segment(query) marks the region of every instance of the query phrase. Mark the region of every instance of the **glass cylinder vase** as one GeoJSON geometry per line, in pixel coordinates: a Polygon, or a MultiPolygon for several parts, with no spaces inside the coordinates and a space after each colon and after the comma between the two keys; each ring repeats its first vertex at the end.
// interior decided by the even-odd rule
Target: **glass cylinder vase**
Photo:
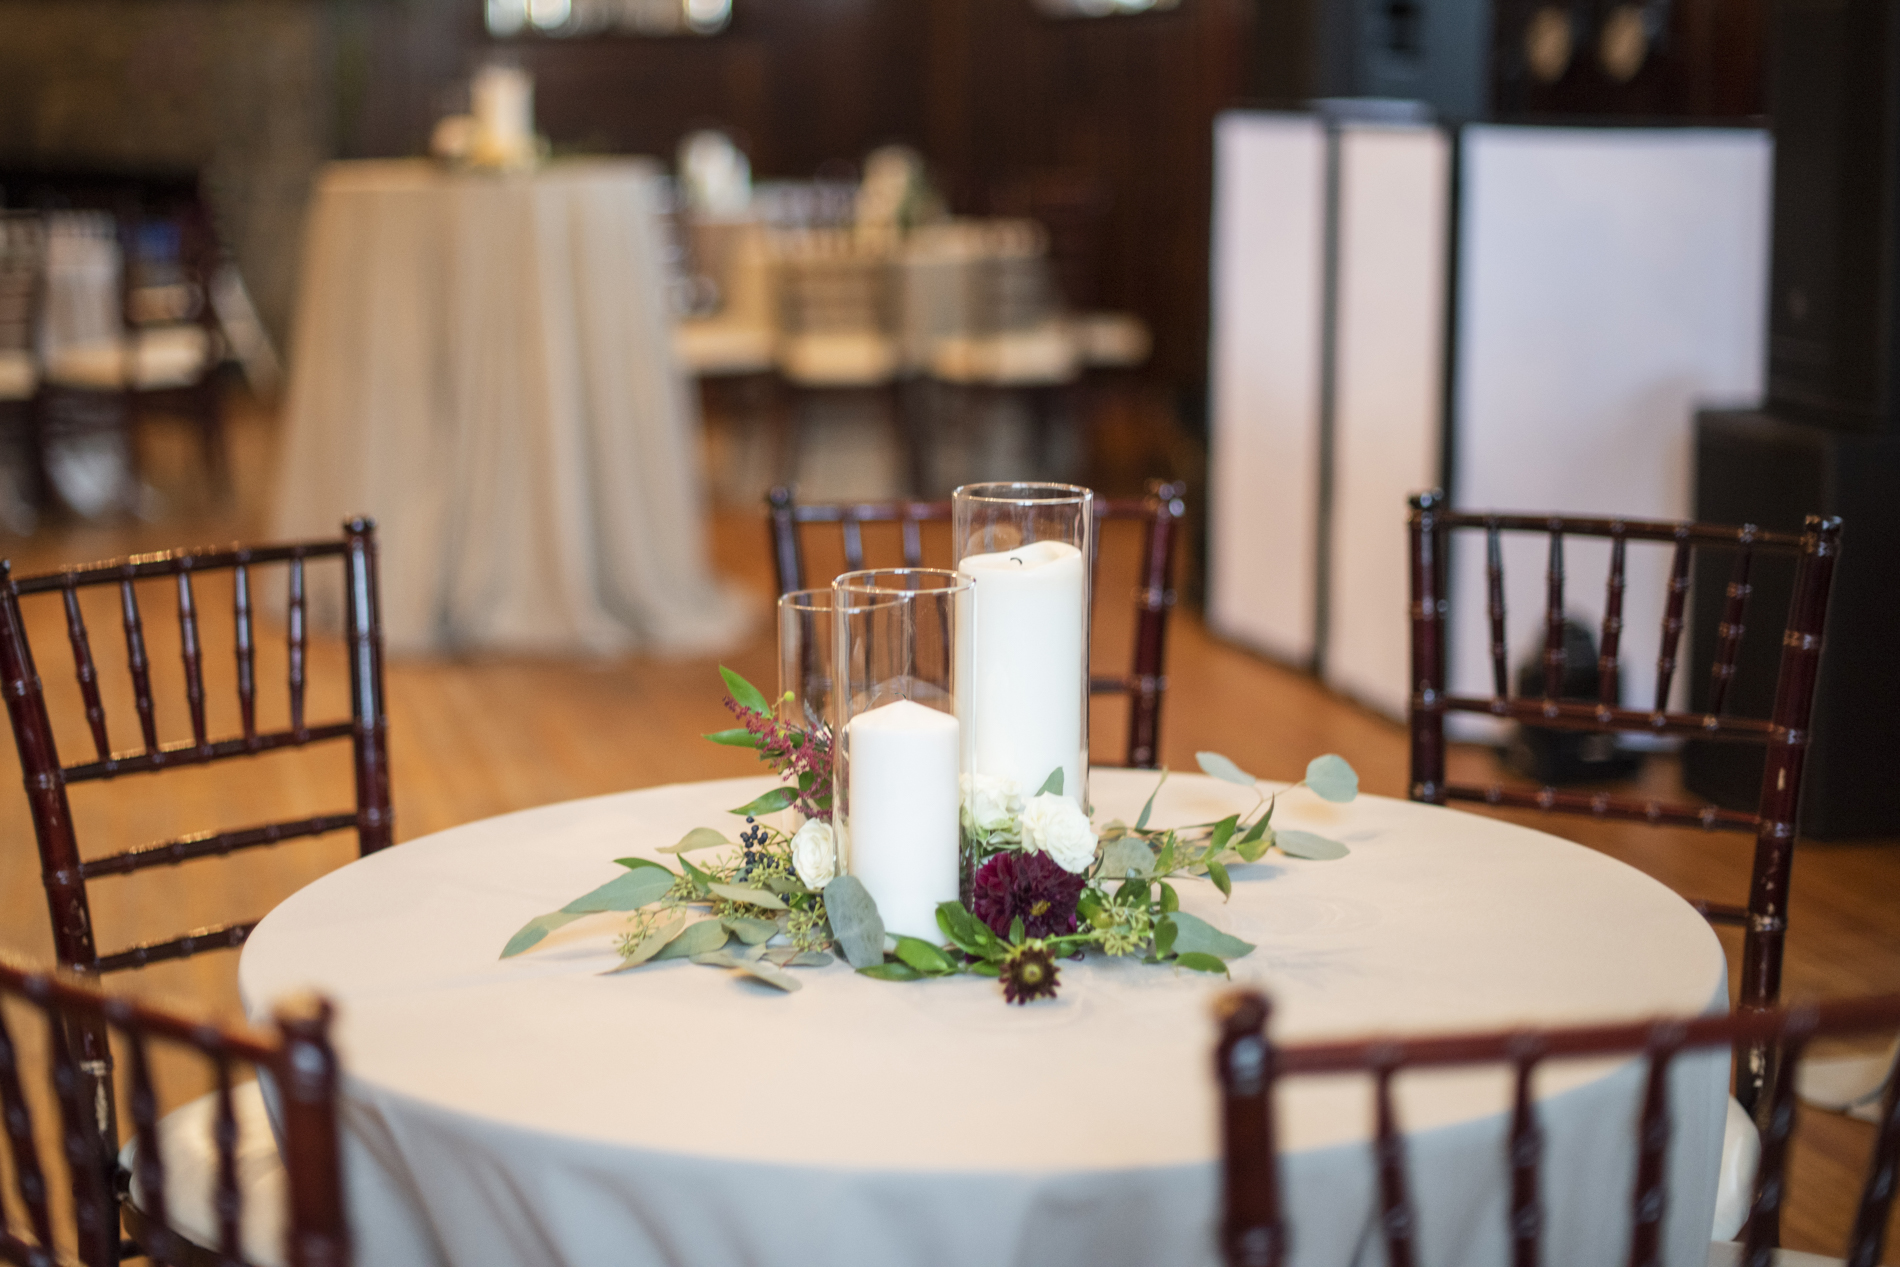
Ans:
{"type": "MultiPolygon", "coordinates": [[[[790,591],[779,598],[777,606],[779,653],[778,689],[772,703],[779,722],[811,735],[814,742],[830,748],[835,645],[831,588],[790,591]]],[[[781,828],[790,836],[808,819],[797,803],[781,814],[781,828]]]]}
{"type": "Polygon", "coordinates": [[[889,569],[846,573],[834,582],[833,825],[846,872],[858,877],[876,903],[887,931],[938,942],[937,904],[960,897],[960,806],[965,747],[956,713],[959,638],[968,619],[972,582],[955,572],[933,569],[889,569]]]}
{"type": "Polygon", "coordinates": [[[956,570],[974,581],[973,619],[964,626],[959,654],[964,664],[957,710],[965,730],[972,794],[990,806],[1023,804],[1059,781],[1061,794],[1088,808],[1089,611],[1094,525],[1093,491],[1069,484],[987,483],[959,487],[952,496],[953,548],[956,570]]]}

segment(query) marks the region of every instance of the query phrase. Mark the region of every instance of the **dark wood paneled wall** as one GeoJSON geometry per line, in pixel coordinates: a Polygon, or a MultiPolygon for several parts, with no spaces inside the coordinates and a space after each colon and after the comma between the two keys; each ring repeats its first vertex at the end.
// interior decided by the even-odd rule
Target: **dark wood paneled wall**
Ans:
{"type": "Polygon", "coordinates": [[[736,0],[732,26],[713,38],[490,41],[481,29],[479,0],[411,0],[400,7],[359,6],[338,28],[336,60],[342,82],[359,66],[363,89],[340,106],[340,147],[347,156],[420,152],[434,117],[449,106],[460,79],[486,56],[512,56],[536,75],[537,123],[559,148],[671,155],[681,135],[695,127],[718,124],[740,134],[761,177],[809,177],[828,167],[854,164],[879,143],[902,140],[921,149],[957,211],[986,212],[998,186],[1057,171],[1099,185],[1105,207],[1096,300],[1140,312],[1156,331],[1155,371],[1173,384],[1193,385],[1205,375],[1212,118],[1244,91],[1254,0],[1187,0],[1170,13],[1089,21],[1055,21],[1038,16],[1029,0],[736,0]]]}

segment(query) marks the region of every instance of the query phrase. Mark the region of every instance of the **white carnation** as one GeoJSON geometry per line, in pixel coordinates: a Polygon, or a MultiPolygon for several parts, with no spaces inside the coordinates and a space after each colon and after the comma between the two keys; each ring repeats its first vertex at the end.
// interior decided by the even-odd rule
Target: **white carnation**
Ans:
{"type": "Polygon", "coordinates": [[[973,774],[964,777],[966,815],[974,826],[986,832],[994,832],[1011,828],[1014,819],[1023,811],[1023,804],[1016,781],[1007,777],[973,774]]]}
{"type": "Polygon", "coordinates": [[[1060,794],[1042,793],[1030,800],[1021,816],[1022,843],[1025,850],[1032,852],[1046,852],[1066,871],[1076,875],[1086,871],[1095,859],[1097,839],[1088,818],[1074,801],[1060,794]]]}
{"type": "Polygon", "coordinates": [[[801,883],[811,890],[822,890],[836,875],[836,856],[835,839],[832,827],[824,821],[813,819],[805,822],[792,837],[791,848],[793,867],[801,883]]]}

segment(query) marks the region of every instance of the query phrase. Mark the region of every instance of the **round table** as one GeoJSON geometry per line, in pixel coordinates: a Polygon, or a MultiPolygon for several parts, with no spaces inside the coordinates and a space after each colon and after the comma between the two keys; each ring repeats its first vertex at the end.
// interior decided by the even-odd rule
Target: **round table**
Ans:
{"type": "Polygon", "coordinates": [[[312,195],[270,532],[286,540],[331,535],[345,516],[367,513],[380,524],[381,618],[387,646],[395,653],[483,648],[546,653],[694,650],[731,645],[745,633],[747,605],[717,582],[707,556],[694,398],[672,353],[659,168],[648,159],[561,159],[530,172],[456,171],[426,160],[353,161],[327,165],[312,195]]]}
{"type": "MultiPolygon", "coordinates": [[[[470,823],[353,863],[295,894],[261,923],[242,953],[241,990],[254,1012],[288,989],[314,985],[337,999],[358,1267],[392,1264],[986,1264],[1213,1263],[1218,1163],[1210,1006],[1222,980],[1133,962],[1063,964],[1060,999],[1012,1008],[981,978],[895,985],[857,976],[842,964],[800,972],[805,989],[784,995],[725,971],[675,961],[609,977],[621,915],[589,916],[515,960],[496,958],[517,927],[617,874],[612,858],[668,845],[696,825],[736,826],[724,811],[757,795],[766,779],[649,788],[470,823]]],[[[1283,799],[1275,824],[1322,831],[1352,847],[1340,862],[1274,861],[1234,868],[1231,903],[1202,881],[1181,884],[1183,907],[1258,945],[1233,973],[1272,992],[1277,1039],[1688,1014],[1726,1006],[1726,961],[1708,925],[1667,889],[1617,861],[1542,833],[1441,808],[1374,797],[1335,807],[1299,791],[1283,799]]],[[[1401,1077],[1424,1262],[1506,1263],[1504,1137],[1508,1076],[1484,1071],[1401,1077]]],[[[1641,1067],[1628,1061],[1548,1066],[1538,1084],[1547,1136],[1548,1261],[1622,1263],[1641,1067]]],[[[1349,1263],[1374,1250],[1368,1087],[1337,1077],[1283,1088],[1282,1143],[1297,1263],[1349,1263]]],[[[1676,1063],[1668,1261],[1700,1262],[1706,1251],[1726,1097],[1726,1061],[1717,1055],[1676,1063]]],[[[1253,804],[1247,790],[1198,776],[1171,777],[1156,802],[1156,824],[1205,822],[1253,804]]],[[[1156,781],[1150,772],[1095,771],[1097,821],[1134,818],[1156,781]]]]}

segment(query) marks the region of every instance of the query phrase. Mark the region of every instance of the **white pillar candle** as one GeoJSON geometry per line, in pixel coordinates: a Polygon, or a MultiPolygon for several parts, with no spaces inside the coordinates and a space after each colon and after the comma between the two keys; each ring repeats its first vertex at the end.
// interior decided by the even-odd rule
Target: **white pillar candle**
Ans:
{"type": "Polygon", "coordinates": [[[484,66],[476,72],[471,83],[472,111],[477,121],[479,155],[492,163],[512,163],[531,157],[534,149],[533,110],[533,76],[523,69],[504,66],[484,66]]]}
{"type": "Polygon", "coordinates": [[[1058,766],[1064,771],[1064,792],[1079,803],[1082,795],[1087,638],[1086,563],[1079,549],[1062,541],[1039,541],[1011,551],[966,556],[957,567],[974,580],[974,619],[959,624],[958,715],[971,732],[971,769],[975,774],[1012,779],[1025,800],[1034,796],[1058,766]]]}
{"type": "Polygon", "coordinates": [[[907,700],[901,700],[859,713],[848,722],[848,768],[847,867],[862,882],[877,906],[887,932],[941,941],[935,913],[939,903],[956,900],[959,893],[959,723],[953,715],[907,700]]]}

